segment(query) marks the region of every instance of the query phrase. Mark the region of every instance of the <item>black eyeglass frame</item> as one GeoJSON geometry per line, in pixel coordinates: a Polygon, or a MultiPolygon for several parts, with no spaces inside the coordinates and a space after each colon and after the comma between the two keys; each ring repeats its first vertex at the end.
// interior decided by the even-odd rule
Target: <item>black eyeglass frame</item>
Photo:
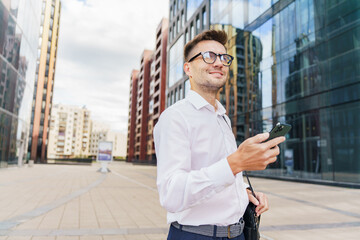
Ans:
{"type": "Polygon", "coordinates": [[[224,66],[229,66],[231,65],[234,58],[234,57],[228,54],[218,54],[211,51],[207,51],[205,52],[201,52],[197,54],[188,60],[188,62],[190,62],[194,60],[196,58],[201,55],[204,62],[208,64],[213,64],[216,60],[218,56],[220,60],[224,66]],[[214,62],[209,62],[205,61],[204,54],[206,54],[207,53],[211,53],[215,55],[216,56],[213,61],[214,62]],[[230,59],[230,63],[229,65],[225,65],[221,59],[224,56],[226,56],[230,57],[231,61],[230,59]]]}

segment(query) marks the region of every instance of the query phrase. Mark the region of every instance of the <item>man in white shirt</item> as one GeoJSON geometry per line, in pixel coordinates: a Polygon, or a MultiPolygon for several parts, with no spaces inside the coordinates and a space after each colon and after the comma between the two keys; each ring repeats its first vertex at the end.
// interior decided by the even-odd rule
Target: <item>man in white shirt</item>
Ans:
{"type": "Polygon", "coordinates": [[[264,170],[269,163],[276,161],[279,150],[277,145],[285,140],[284,136],[263,142],[269,137],[268,133],[259,134],[246,140],[238,148],[230,126],[230,119],[225,115],[226,110],[216,98],[218,91],[225,83],[233,57],[227,54],[225,46],[227,35],[224,31],[209,30],[198,35],[184,46],[184,71],[189,77],[191,89],[186,98],[176,103],[164,111],[154,129],[154,135],[157,160],[157,183],[161,204],[167,211],[167,221],[171,224],[168,239],[205,239],[245,239],[242,232],[244,223],[242,218],[249,201],[256,205],[256,211],[258,215],[268,210],[267,196],[260,192],[256,192],[257,199],[250,194],[242,177],[242,170],[264,170]]]}

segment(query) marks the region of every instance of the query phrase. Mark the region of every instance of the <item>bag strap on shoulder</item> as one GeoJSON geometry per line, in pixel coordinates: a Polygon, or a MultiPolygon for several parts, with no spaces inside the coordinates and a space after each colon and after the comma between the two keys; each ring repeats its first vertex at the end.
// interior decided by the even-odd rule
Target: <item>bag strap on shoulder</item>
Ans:
{"type": "MultiPolygon", "coordinates": [[[[243,171],[243,174],[244,172],[247,179],[249,185],[249,189],[251,190],[253,196],[256,198],[256,196],[254,192],[253,188],[249,179],[248,175],[246,171],[243,171]]],[[[224,115],[222,117],[226,123],[229,127],[231,130],[231,128],[224,115]]]]}

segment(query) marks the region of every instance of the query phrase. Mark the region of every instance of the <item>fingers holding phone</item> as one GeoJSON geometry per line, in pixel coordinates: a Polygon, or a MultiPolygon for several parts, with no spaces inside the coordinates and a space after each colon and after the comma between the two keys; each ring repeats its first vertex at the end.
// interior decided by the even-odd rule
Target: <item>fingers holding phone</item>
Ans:
{"type": "Polygon", "coordinates": [[[291,129],[292,128],[291,125],[283,123],[277,123],[273,129],[269,132],[269,138],[264,142],[266,142],[281,136],[285,136],[291,129]]]}
{"type": "Polygon", "coordinates": [[[287,132],[291,129],[291,126],[287,124],[281,124],[279,123],[268,133],[259,134],[253,137],[249,138],[242,143],[235,152],[227,157],[228,162],[234,174],[234,175],[241,171],[246,170],[264,170],[267,166],[267,165],[276,161],[280,151],[278,144],[285,141],[285,136],[287,132]]]}
{"type": "Polygon", "coordinates": [[[271,148],[273,148],[282,142],[285,141],[285,137],[284,137],[291,129],[291,125],[278,122],[275,126],[269,133],[269,138],[265,141],[263,142],[267,142],[267,145],[271,148]]]}
{"type": "Polygon", "coordinates": [[[278,136],[280,137],[277,137],[271,140],[264,142],[262,143],[264,144],[268,147],[266,148],[272,149],[276,147],[281,143],[285,141],[287,139],[283,136],[278,136]]]}

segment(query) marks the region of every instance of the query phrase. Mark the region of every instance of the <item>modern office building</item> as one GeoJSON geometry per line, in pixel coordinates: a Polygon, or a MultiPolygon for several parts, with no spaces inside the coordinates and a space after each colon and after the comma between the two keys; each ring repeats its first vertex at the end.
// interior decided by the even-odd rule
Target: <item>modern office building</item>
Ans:
{"type": "Polygon", "coordinates": [[[18,1],[13,5],[13,1],[5,0],[0,0],[0,168],[15,164],[21,165],[26,160],[31,112],[31,104],[35,77],[39,28],[40,28],[41,2],[36,0],[18,1]]]}
{"type": "Polygon", "coordinates": [[[46,151],[47,147],[49,126],[50,117],[53,93],[58,42],[61,4],[60,0],[41,0],[42,8],[41,23],[38,48],[37,53],[37,62],[36,73],[32,106],[32,117],[31,121],[28,151],[30,152],[30,159],[35,161],[37,163],[45,163],[47,154],[46,151]]]}
{"type": "Polygon", "coordinates": [[[211,28],[223,30],[228,34],[227,52],[234,57],[233,63],[229,68],[229,78],[219,93],[219,100],[223,103],[227,110],[227,113],[231,120],[233,131],[239,144],[250,136],[250,131],[262,132],[263,129],[261,124],[256,126],[252,121],[250,125],[249,117],[261,119],[261,115],[259,112],[250,116],[249,112],[253,112],[253,110],[261,108],[262,95],[257,93],[260,91],[260,87],[258,77],[259,69],[259,65],[261,58],[262,46],[259,39],[249,32],[245,32],[239,28],[235,28],[231,25],[219,25],[214,24],[211,28]],[[244,117],[240,117],[240,113],[247,113],[244,117]]]}
{"type": "Polygon", "coordinates": [[[151,163],[156,163],[156,159],[153,136],[153,127],[157,122],[159,118],[161,113],[165,110],[165,104],[166,96],[165,92],[166,88],[166,71],[167,49],[168,27],[168,20],[164,18],[161,21],[156,30],[156,46],[154,51],[153,60],[151,66],[151,76],[149,94],[149,112],[147,134],[147,147],[146,160],[151,163]]]}
{"type": "Polygon", "coordinates": [[[87,157],[89,154],[89,148],[91,129],[90,111],[84,107],[83,108],[72,106],[57,104],[52,107],[49,135],[49,141],[47,147],[47,159],[59,159],[79,157],[87,157]]]}
{"type": "Polygon", "coordinates": [[[359,124],[360,120],[360,2],[356,0],[340,0],[336,1],[316,0],[274,0],[270,1],[254,0],[188,0],[170,0],[168,66],[167,107],[184,97],[189,89],[189,82],[182,69],[184,61],[182,54],[184,45],[197,34],[207,29],[224,29],[229,35],[228,50],[236,59],[231,67],[228,81],[219,94],[219,98],[226,107],[232,122],[233,130],[239,144],[246,138],[261,132],[268,131],[278,122],[288,122],[293,128],[287,136],[287,141],[281,145],[281,153],[277,162],[271,165],[264,171],[251,173],[255,175],[295,180],[354,186],[360,187],[360,128],[359,124]]]}

